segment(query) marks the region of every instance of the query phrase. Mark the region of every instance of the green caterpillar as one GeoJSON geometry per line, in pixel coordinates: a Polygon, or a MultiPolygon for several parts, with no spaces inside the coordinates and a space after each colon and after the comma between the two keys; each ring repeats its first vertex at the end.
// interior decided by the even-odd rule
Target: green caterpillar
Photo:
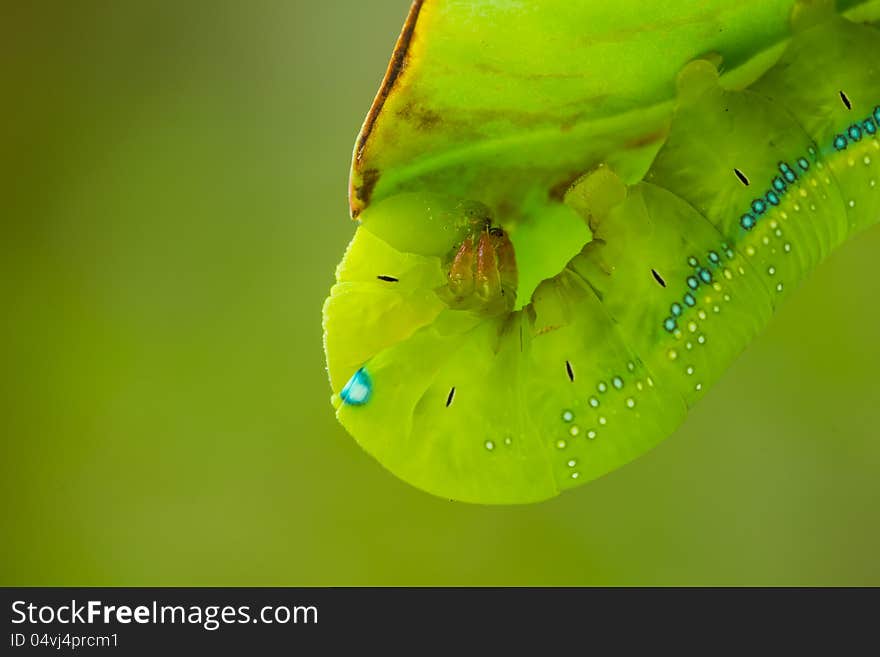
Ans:
{"type": "Polygon", "coordinates": [[[691,407],[765,325],[774,309],[831,250],[850,236],[880,220],[880,35],[875,28],[819,12],[801,21],[780,60],[745,90],[724,90],[709,60],[692,61],[679,75],[678,99],[669,134],[641,183],[628,187],[606,166],[588,173],[569,189],[565,202],[583,216],[593,236],[558,274],[541,282],[529,299],[517,299],[517,262],[508,235],[478,202],[404,193],[368,207],[337,271],[337,280],[324,307],[325,350],[338,419],[366,450],[399,477],[438,496],[479,503],[525,503],[548,498],[627,463],[673,432],[691,407]]]}

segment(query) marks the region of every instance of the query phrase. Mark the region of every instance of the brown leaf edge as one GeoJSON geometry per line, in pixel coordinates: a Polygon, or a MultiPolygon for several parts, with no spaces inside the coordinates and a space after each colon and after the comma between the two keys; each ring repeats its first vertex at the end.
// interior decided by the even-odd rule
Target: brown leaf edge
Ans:
{"type": "Polygon", "coordinates": [[[392,56],[378,92],[373,101],[356,141],[349,182],[349,205],[352,219],[356,219],[359,214],[369,203],[373,188],[381,175],[377,169],[362,170],[362,159],[366,145],[376,121],[397,80],[406,67],[409,56],[409,48],[415,29],[418,17],[425,0],[414,0],[393,51],[392,56]],[[360,185],[357,184],[356,178],[360,178],[360,185]]]}

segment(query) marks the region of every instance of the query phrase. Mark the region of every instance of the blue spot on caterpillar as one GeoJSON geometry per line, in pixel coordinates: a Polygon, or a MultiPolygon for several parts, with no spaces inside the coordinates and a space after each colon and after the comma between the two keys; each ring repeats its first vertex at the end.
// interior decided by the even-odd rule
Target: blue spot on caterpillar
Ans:
{"type": "Polygon", "coordinates": [[[367,403],[372,393],[372,382],[370,377],[365,368],[362,367],[355,372],[340,392],[340,397],[345,404],[352,405],[362,405],[367,403]]]}

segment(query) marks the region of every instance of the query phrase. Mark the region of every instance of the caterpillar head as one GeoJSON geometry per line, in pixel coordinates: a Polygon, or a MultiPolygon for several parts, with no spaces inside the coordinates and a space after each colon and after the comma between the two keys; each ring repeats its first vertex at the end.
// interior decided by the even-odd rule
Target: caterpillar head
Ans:
{"type": "Polygon", "coordinates": [[[491,225],[490,220],[486,219],[475,225],[474,229],[457,246],[448,265],[447,284],[441,295],[453,309],[468,310],[489,316],[509,312],[515,305],[518,277],[514,247],[507,234],[501,227],[491,225]]]}

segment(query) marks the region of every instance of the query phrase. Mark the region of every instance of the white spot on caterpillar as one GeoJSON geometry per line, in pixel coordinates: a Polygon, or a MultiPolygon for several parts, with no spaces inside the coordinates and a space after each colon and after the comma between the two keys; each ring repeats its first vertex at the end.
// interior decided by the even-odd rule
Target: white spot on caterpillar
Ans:
{"type": "Polygon", "coordinates": [[[578,426],[577,425],[573,425],[572,427],[571,425],[569,432],[572,437],[577,437],[575,436],[579,435],[580,430],[578,426]]]}
{"type": "Polygon", "coordinates": [[[494,442],[490,440],[487,440],[484,444],[486,450],[490,451],[494,450],[495,446],[494,442]]]}
{"type": "Polygon", "coordinates": [[[563,449],[565,448],[567,444],[565,440],[561,439],[557,441],[556,446],[559,449],[563,449]]]}

